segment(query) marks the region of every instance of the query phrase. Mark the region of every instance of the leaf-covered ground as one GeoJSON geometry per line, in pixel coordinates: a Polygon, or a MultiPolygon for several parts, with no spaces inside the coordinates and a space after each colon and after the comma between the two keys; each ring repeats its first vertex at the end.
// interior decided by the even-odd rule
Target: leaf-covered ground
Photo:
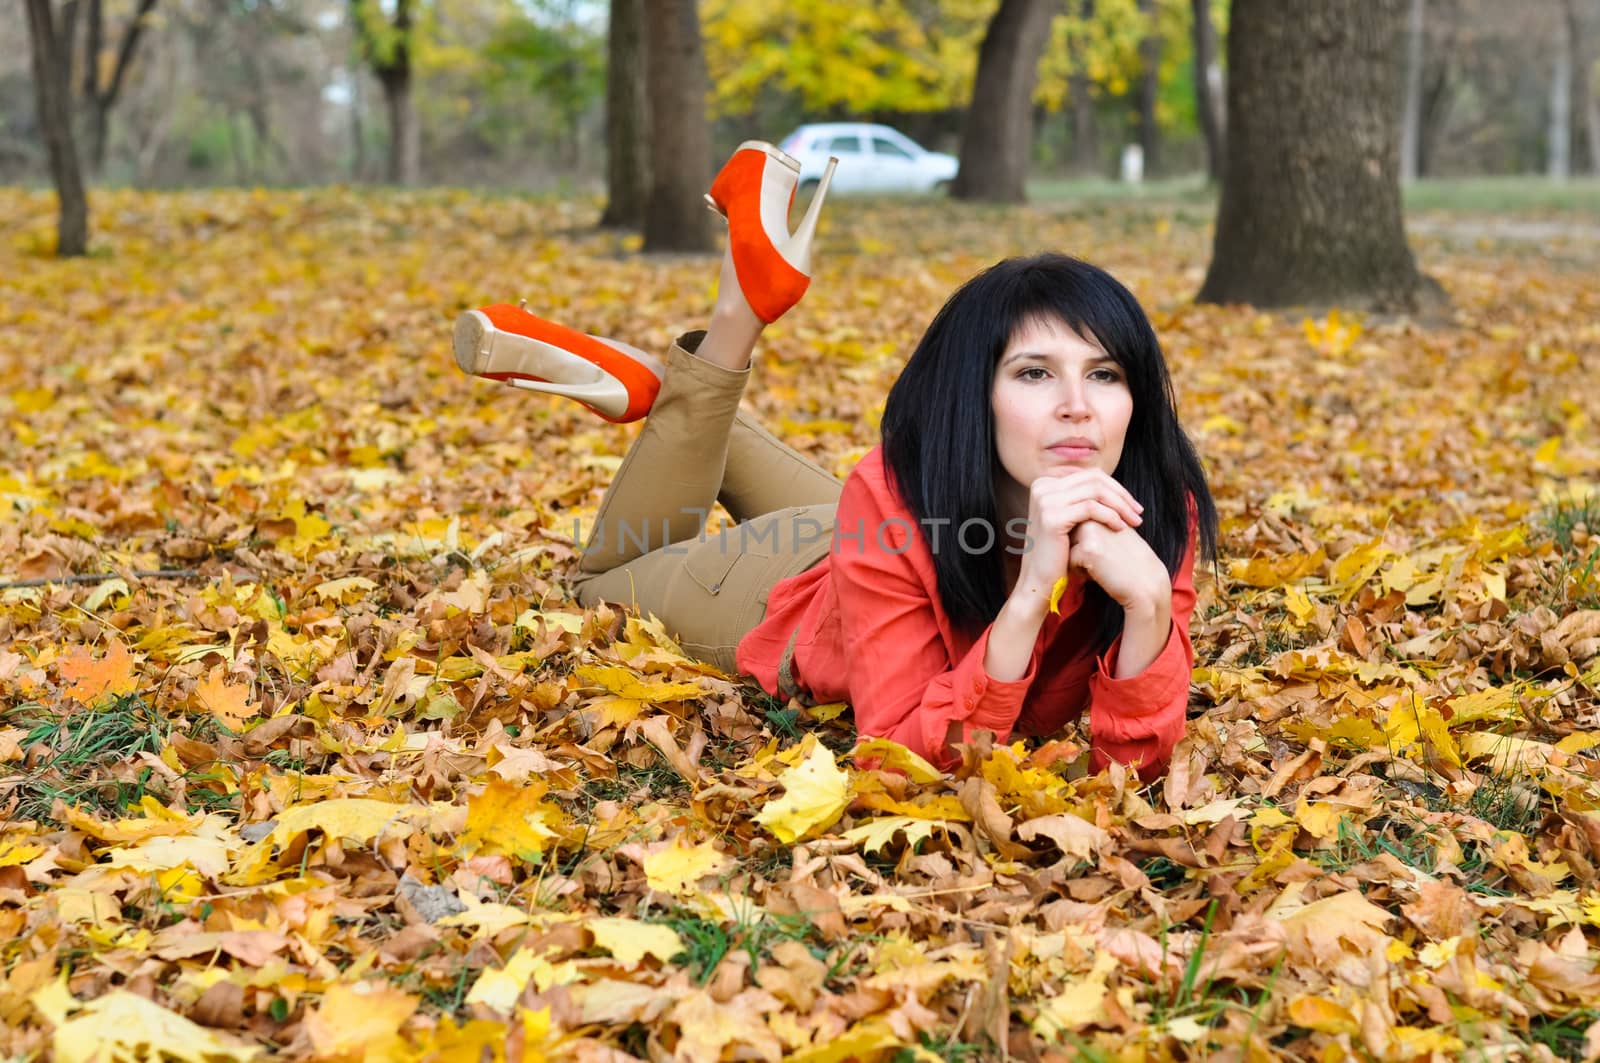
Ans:
{"type": "Polygon", "coordinates": [[[1026,1058],[1572,1058],[1600,1053],[1600,780],[1600,535],[1592,527],[1600,465],[1600,251],[1580,233],[1533,250],[1453,218],[1418,237],[1420,258],[1455,298],[1448,320],[1419,324],[1191,306],[1210,248],[1204,213],[1160,204],[984,210],[931,202],[830,204],[813,291],[764,341],[748,402],[781,436],[842,474],[873,443],[883,395],[922,327],[952,287],[1002,254],[1057,247],[1108,265],[1151,309],[1222,509],[1225,558],[1201,589],[1190,737],[1158,784],[1073,769],[1083,738],[971,751],[952,778],[879,747],[855,759],[848,713],[786,706],[686,658],[649,618],[577,607],[566,590],[575,546],[631,436],[569,404],[463,378],[447,351],[457,310],[508,297],[567,324],[659,349],[710,306],[712,259],[641,260],[626,239],[591,232],[596,205],[428,193],[97,193],[93,259],[50,259],[51,199],[0,190],[0,764],[0,1052],[11,1058],[243,1058],[824,1060],[1026,1058]]]}

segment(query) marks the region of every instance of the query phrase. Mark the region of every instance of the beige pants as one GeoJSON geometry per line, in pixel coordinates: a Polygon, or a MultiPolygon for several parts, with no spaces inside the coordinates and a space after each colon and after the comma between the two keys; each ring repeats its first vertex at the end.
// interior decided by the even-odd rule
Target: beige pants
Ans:
{"type": "Polygon", "coordinates": [[[645,423],[618,470],[598,510],[574,579],[579,602],[588,607],[604,599],[658,616],[689,654],[735,674],[735,650],[741,638],[762,620],[771,587],[819,562],[828,553],[841,482],[772,436],[738,408],[750,370],[732,371],[694,356],[704,332],[684,334],[668,352],[662,386],[645,423]],[[720,502],[737,524],[713,535],[704,531],[712,503],[720,502]]]}

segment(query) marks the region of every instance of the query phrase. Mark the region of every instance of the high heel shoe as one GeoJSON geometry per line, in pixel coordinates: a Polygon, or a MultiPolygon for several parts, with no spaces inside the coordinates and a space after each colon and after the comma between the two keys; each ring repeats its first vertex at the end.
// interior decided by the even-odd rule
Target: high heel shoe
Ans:
{"type": "Polygon", "coordinates": [[[769,143],[747,140],[721,169],[705,198],[711,208],[728,220],[730,246],[739,283],[747,303],[765,323],[776,321],[801,298],[810,283],[810,252],[817,221],[838,160],[831,157],[805,215],[792,235],[788,228],[788,214],[799,179],[799,162],[769,143]]]}
{"type": "Polygon", "coordinates": [[[455,357],[462,371],[518,387],[575,399],[611,423],[638,421],[650,410],[661,385],[655,372],[625,351],[593,337],[536,316],[517,306],[495,304],[462,313],[457,319],[453,339],[455,357]]]}

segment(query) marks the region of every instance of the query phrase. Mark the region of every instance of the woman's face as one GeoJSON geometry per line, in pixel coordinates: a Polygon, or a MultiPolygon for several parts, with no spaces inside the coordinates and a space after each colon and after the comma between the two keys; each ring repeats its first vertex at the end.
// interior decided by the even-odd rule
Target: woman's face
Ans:
{"type": "Polygon", "coordinates": [[[1119,463],[1134,403],[1124,372],[1097,343],[1080,336],[1057,319],[1036,319],[1023,323],[1012,336],[997,365],[991,394],[996,447],[1005,478],[997,493],[1012,503],[1013,512],[1026,513],[1027,490],[1040,475],[1063,475],[1073,470],[1099,469],[1110,475],[1119,463]]]}

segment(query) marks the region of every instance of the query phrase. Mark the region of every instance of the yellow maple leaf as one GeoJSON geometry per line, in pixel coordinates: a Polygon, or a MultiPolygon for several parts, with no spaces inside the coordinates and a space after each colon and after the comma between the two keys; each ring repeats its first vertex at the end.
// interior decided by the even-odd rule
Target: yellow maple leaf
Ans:
{"type": "Polygon", "coordinates": [[[259,1048],[236,1044],[213,1031],[131,992],[117,989],[84,1004],[78,1012],[57,1026],[53,1039],[54,1056],[58,1063],[94,1063],[109,1059],[172,1059],[196,1063],[223,1063],[253,1059],[261,1052],[259,1048]]]}
{"type": "Polygon", "coordinates": [[[1096,955],[1091,969],[1084,977],[1069,984],[1056,996],[1040,1004],[1037,1015],[1032,1024],[1035,1032],[1046,1038],[1056,1038],[1062,1035],[1105,1020],[1104,999],[1107,991],[1106,979],[1116,966],[1116,959],[1108,953],[1099,950],[1096,955]]]}
{"type": "Polygon", "coordinates": [[[681,836],[669,846],[645,856],[642,861],[648,885],[653,890],[682,896],[695,892],[700,879],[724,872],[733,866],[730,858],[709,842],[696,845],[686,844],[681,836]]]}
{"type": "Polygon", "coordinates": [[[626,967],[635,967],[648,955],[653,955],[665,964],[674,956],[684,951],[684,944],[677,932],[664,925],[645,923],[635,919],[596,917],[588,920],[586,925],[594,937],[596,946],[608,950],[618,963],[626,967]]]}
{"type": "Polygon", "coordinates": [[[1352,1034],[1358,1032],[1359,1025],[1353,1013],[1345,1007],[1323,997],[1303,994],[1293,999],[1288,1006],[1288,1018],[1296,1025],[1318,1032],[1332,1034],[1352,1034]]]}
{"type": "Polygon", "coordinates": [[[1393,749],[1404,752],[1415,746],[1422,759],[1435,758],[1458,768],[1462,763],[1460,750],[1448,730],[1446,722],[1437,709],[1416,703],[1414,699],[1406,698],[1395,704],[1391,709],[1384,724],[1384,731],[1393,749]]]}
{"type": "Polygon", "coordinates": [[[787,1056],[788,1063],[843,1063],[847,1060],[880,1058],[884,1053],[897,1048],[907,1047],[914,1063],[939,1060],[943,1058],[918,1045],[907,1046],[885,1019],[874,1017],[857,1023],[840,1035],[829,1037],[820,1037],[817,1043],[801,1049],[787,1056]]]}
{"type": "Polygon", "coordinates": [[[851,758],[859,765],[867,761],[876,761],[876,767],[901,771],[914,783],[925,784],[939,781],[945,775],[920,756],[902,745],[886,737],[860,739],[850,753],[851,758]]]}
{"type": "Polygon", "coordinates": [[[559,837],[558,826],[567,818],[558,806],[543,801],[544,788],[494,779],[468,801],[467,830],[461,841],[463,849],[468,852],[498,853],[522,859],[544,851],[552,839],[559,837]]]}
{"type": "Polygon", "coordinates": [[[1583,920],[1588,925],[1600,927],[1600,895],[1592,895],[1580,901],[1583,920]]]}
{"type": "Polygon", "coordinates": [[[247,706],[250,692],[249,683],[231,684],[226,683],[226,671],[223,665],[216,665],[196,687],[192,696],[192,703],[221,722],[231,730],[236,732],[242,729],[244,724],[258,716],[258,709],[247,706]]]}
{"type": "Polygon", "coordinates": [[[812,745],[809,753],[798,765],[781,773],[777,779],[785,788],[784,795],[767,803],[754,820],[769,830],[782,842],[790,844],[811,833],[831,826],[843,813],[850,800],[849,775],[838,768],[832,753],[808,734],[805,740],[812,745]]]}
{"type": "Polygon", "coordinates": [[[184,835],[190,832],[202,821],[203,817],[174,811],[163,806],[156,798],[148,794],[141,798],[139,808],[145,814],[141,817],[127,817],[108,823],[75,806],[68,806],[63,813],[66,824],[89,836],[106,842],[127,842],[162,836],[184,835]]]}
{"type": "Polygon", "coordinates": [[[1302,795],[1297,803],[1294,817],[1299,826],[1318,839],[1324,839],[1335,835],[1346,810],[1330,802],[1309,802],[1302,795]]]}
{"type": "Polygon", "coordinates": [[[599,687],[620,698],[655,703],[701,697],[705,693],[697,683],[645,679],[627,668],[618,666],[597,666],[589,665],[577,668],[574,673],[584,685],[599,687]]]}
{"type": "Polygon", "coordinates": [[[467,1004],[483,1004],[497,1011],[510,1012],[524,989],[530,982],[541,992],[554,985],[571,983],[579,978],[580,972],[576,965],[570,961],[553,964],[543,955],[548,946],[538,948],[520,947],[501,969],[485,970],[465,997],[467,1004]]]}
{"type": "Polygon", "coordinates": [[[1501,722],[1521,718],[1517,686],[1492,687],[1453,698],[1446,704],[1450,712],[1448,727],[1455,728],[1471,722],[1486,720],[1501,722]]]}
{"type": "Polygon", "coordinates": [[[61,679],[72,681],[61,692],[64,697],[73,699],[85,705],[92,705],[105,696],[119,696],[131,693],[136,689],[137,680],[134,674],[135,660],[119,642],[112,641],[105,655],[98,660],[93,659],[89,646],[80,646],[57,664],[61,679]]]}
{"type": "Polygon", "coordinates": [[[320,1005],[306,1015],[304,1026],[318,1057],[366,1056],[372,1047],[393,1039],[402,1025],[417,1009],[420,999],[385,983],[362,982],[354,984],[337,983],[329,987],[320,1005]]]}
{"type": "Polygon", "coordinates": [[[403,835],[411,832],[412,826],[408,821],[417,814],[425,815],[428,810],[414,806],[363,798],[339,798],[294,807],[281,814],[266,842],[283,846],[300,834],[316,828],[331,837],[367,843],[392,829],[397,830],[403,835]]]}
{"type": "Polygon", "coordinates": [[[843,833],[842,837],[861,846],[862,850],[869,854],[875,854],[889,844],[897,833],[903,833],[908,847],[914,848],[919,842],[928,837],[939,824],[935,821],[904,816],[875,817],[866,823],[843,833]]]}

